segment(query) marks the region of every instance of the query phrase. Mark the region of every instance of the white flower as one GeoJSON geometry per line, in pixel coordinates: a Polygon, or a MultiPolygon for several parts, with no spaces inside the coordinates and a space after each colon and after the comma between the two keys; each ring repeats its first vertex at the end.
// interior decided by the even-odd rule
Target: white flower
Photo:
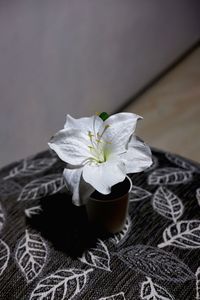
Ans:
{"type": "Polygon", "coordinates": [[[133,173],[142,171],[152,164],[151,153],[150,148],[135,136],[134,133],[137,122],[141,117],[132,113],[119,113],[109,117],[105,122],[98,116],[94,116],[86,118],[75,119],[68,115],[65,124],[64,129],[60,131],[54,136],[53,136],[48,144],[67,165],[64,171],[64,176],[68,187],[73,194],[73,202],[77,205],[81,205],[92,191],[96,190],[103,194],[109,194],[113,185],[123,181],[128,173],[133,173]],[[84,182],[88,183],[85,186],[84,182]]]}

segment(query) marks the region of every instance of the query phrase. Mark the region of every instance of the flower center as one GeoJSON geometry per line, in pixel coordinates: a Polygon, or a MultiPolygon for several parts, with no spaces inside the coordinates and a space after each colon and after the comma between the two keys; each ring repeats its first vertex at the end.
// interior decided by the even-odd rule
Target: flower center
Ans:
{"type": "Polygon", "coordinates": [[[95,128],[94,126],[94,132],[88,131],[88,136],[90,141],[90,145],[87,147],[89,148],[92,155],[92,158],[89,160],[92,162],[96,164],[103,163],[107,160],[109,155],[109,151],[107,145],[108,144],[110,144],[110,142],[105,141],[103,138],[103,136],[105,132],[110,126],[111,125],[106,125],[103,130],[101,134],[98,132],[96,135],[95,128]]]}

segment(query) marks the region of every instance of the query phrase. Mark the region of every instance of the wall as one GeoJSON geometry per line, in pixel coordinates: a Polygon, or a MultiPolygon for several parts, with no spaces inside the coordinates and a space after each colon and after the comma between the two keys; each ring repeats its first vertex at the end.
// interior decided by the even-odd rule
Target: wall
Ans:
{"type": "Polygon", "coordinates": [[[8,1],[0,1],[0,137],[1,165],[34,153],[46,148],[46,144],[50,136],[63,126],[66,112],[76,116],[83,116],[92,114],[97,111],[114,111],[127,99],[132,96],[192,45],[196,42],[199,36],[199,0],[189,0],[151,0],[81,0],[57,1],[53,0],[33,1],[28,0],[8,1]]]}

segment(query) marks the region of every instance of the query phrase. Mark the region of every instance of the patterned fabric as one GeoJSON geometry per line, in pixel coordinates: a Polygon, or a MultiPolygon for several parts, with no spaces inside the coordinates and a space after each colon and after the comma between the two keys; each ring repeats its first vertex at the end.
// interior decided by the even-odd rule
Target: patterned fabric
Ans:
{"type": "Polygon", "coordinates": [[[71,204],[71,196],[67,193],[62,177],[63,163],[57,159],[53,153],[47,151],[22,161],[14,163],[0,170],[0,299],[39,300],[83,299],[96,300],[104,299],[113,300],[135,299],[154,300],[200,300],[200,165],[178,156],[153,149],[153,165],[143,173],[131,175],[133,186],[130,196],[129,214],[124,229],[116,235],[97,238],[88,223],[84,207],[76,207],[71,204]]]}

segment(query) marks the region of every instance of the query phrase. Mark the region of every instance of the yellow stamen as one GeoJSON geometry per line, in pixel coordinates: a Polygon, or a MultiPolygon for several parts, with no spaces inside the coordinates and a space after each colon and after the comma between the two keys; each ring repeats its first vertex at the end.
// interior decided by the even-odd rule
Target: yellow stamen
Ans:
{"type": "Polygon", "coordinates": [[[95,150],[93,149],[95,148],[89,145],[88,144],[88,148],[91,150],[95,150]]]}

